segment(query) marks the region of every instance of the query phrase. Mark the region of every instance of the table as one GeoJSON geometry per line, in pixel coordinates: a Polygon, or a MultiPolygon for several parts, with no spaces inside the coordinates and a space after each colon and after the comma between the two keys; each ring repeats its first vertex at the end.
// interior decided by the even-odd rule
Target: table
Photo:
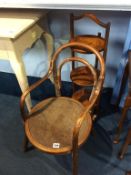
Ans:
{"type": "MultiPolygon", "coordinates": [[[[44,29],[40,27],[39,22],[41,18],[46,16],[46,13],[30,12],[24,11],[20,12],[16,11],[10,12],[9,10],[7,11],[1,11],[0,14],[0,59],[4,59],[10,61],[10,63],[15,74],[19,84],[22,91],[23,93],[27,88],[28,86],[28,82],[25,69],[24,64],[22,57],[24,50],[31,47],[34,42],[42,36],[45,38],[47,46],[48,58],[48,60],[50,60],[53,50],[53,40],[52,36],[48,33],[44,31],[44,29]]],[[[29,111],[30,111],[32,105],[31,102],[30,95],[29,95],[26,100],[26,104],[29,111]]]]}

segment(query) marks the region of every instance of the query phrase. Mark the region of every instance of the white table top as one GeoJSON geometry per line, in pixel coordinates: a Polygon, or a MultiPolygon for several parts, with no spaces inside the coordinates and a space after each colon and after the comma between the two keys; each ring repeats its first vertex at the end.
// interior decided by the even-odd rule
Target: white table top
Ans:
{"type": "Polygon", "coordinates": [[[1,12],[0,10],[0,37],[3,38],[15,38],[38,21],[41,15],[40,13],[32,13],[16,12],[11,12],[5,11],[7,12],[1,12]]]}
{"type": "Polygon", "coordinates": [[[122,11],[120,10],[127,11],[131,11],[131,0],[108,0],[110,1],[104,0],[25,0],[27,1],[19,0],[0,0],[0,7],[3,8],[35,8],[40,9],[38,8],[47,9],[79,9],[96,10],[115,10],[122,11]]]}

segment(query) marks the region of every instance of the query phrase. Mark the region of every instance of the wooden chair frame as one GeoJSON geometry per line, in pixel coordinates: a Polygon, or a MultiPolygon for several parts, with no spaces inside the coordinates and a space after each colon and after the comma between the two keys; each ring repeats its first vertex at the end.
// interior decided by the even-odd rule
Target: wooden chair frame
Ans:
{"type": "MultiPolygon", "coordinates": [[[[72,163],[73,171],[73,175],[77,175],[78,173],[78,161],[77,163],[78,157],[78,149],[80,145],[78,143],[78,138],[80,129],[83,121],[89,112],[92,108],[96,101],[98,97],[103,84],[103,83],[105,72],[104,60],[103,59],[99,52],[98,52],[93,48],[87,45],[76,42],[72,42],[72,43],[65,44],[59,48],[58,48],[53,57],[50,63],[50,66],[48,71],[46,75],[41,79],[32,85],[22,94],[20,102],[20,108],[23,121],[25,129],[26,136],[25,137],[25,144],[24,146],[25,150],[28,142],[27,137],[34,146],[42,151],[52,154],[56,154],[67,153],[71,152],[73,157],[73,165],[72,163]],[[58,67],[58,71],[57,72],[56,66],[56,62],[60,52],[67,48],[71,48],[75,46],[90,50],[97,56],[100,62],[100,64],[101,70],[100,75],[97,81],[95,81],[93,90],[90,98],[90,102],[89,106],[86,107],[76,122],[76,123],[73,130],[72,145],[72,147],[67,150],[62,149],[62,152],[59,152],[59,149],[53,151],[48,148],[43,147],[41,146],[30,138],[29,137],[29,133],[26,132],[26,121],[28,120],[28,116],[31,113],[27,114],[24,107],[25,105],[25,100],[28,94],[32,91],[47,79],[53,74],[55,84],[56,94],[56,98],[60,98],[58,97],[61,96],[61,71],[62,67],[65,63],[75,61],[79,61],[86,65],[86,66],[90,67],[92,74],[93,72],[94,79],[96,79],[96,73],[93,68],[86,60],[76,57],[64,59],[58,67]]],[[[90,134],[91,126],[91,122],[92,124],[90,117],[89,118],[89,127],[88,131],[90,134]]]]}
{"type": "MultiPolygon", "coordinates": [[[[114,142],[115,144],[119,143],[120,137],[120,135],[122,131],[124,122],[126,118],[126,115],[128,110],[131,106],[131,50],[129,50],[128,53],[129,60],[126,67],[125,74],[123,77],[122,83],[122,87],[121,88],[123,87],[123,83],[126,82],[123,80],[125,80],[124,78],[128,79],[126,78],[129,77],[129,91],[127,97],[126,97],[124,105],[122,110],[122,114],[117,127],[117,131],[115,135],[113,143],[114,142]]],[[[121,159],[123,159],[126,152],[128,148],[128,145],[131,144],[131,127],[130,129],[129,127],[128,132],[126,136],[125,141],[122,146],[119,152],[118,158],[119,157],[121,159]]],[[[131,172],[126,173],[129,174],[131,174],[131,172]]],[[[120,96],[119,99],[120,101],[120,96]]]]}
{"type": "MultiPolygon", "coordinates": [[[[105,62],[106,62],[107,48],[109,36],[110,28],[110,22],[106,23],[104,23],[93,14],[89,13],[85,13],[78,16],[76,16],[72,14],[70,14],[70,42],[78,41],[81,40],[81,44],[83,41],[83,43],[88,45],[89,42],[90,44],[90,46],[94,47],[98,52],[102,52],[103,57],[105,62]],[[88,34],[75,34],[75,29],[77,26],[75,27],[75,22],[80,20],[84,18],[86,18],[92,21],[97,25],[95,26],[99,26],[104,29],[104,36],[102,36],[100,32],[99,32],[95,34],[91,34],[91,35],[87,33],[88,34]],[[94,44],[98,42],[100,44],[94,44]],[[89,41],[84,41],[85,39],[89,41]]],[[[74,60],[72,63],[72,67],[71,78],[73,82],[73,92],[75,93],[77,85],[82,87],[85,86],[90,86],[92,82],[92,79],[89,83],[87,80],[85,82],[85,77],[90,75],[89,74],[88,70],[86,74],[86,68],[82,67],[76,68],[74,60]],[[75,81],[78,79],[80,81],[75,81]]],[[[72,50],[72,56],[75,56],[75,53],[89,54],[93,54],[91,51],[87,50],[86,51],[84,50],[78,49],[77,47],[73,47],[72,50]]],[[[96,57],[94,66],[97,72],[97,76],[99,76],[99,63],[97,58],[96,57]]],[[[95,105],[95,112],[98,116],[99,112],[99,108],[100,94],[99,97],[95,105]]],[[[91,76],[90,79],[92,78],[91,76]]]]}
{"type": "MultiPolygon", "coordinates": [[[[106,60],[107,50],[108,38],[109,40],[110,25],[111,25],[110,22],[106,23],[104,23],[100,20],[93,14],[89,13],[85,13],[79,16],[74,16],[72,13],[70,16],[70,33],[71,41],[74,41],[76,35],[75,34],[75,29],[74,24],[75,26],[75,21],[80,20],[84,18],[88,18],[96,23],[96,25],[100,26],[105,29],[105,37],[104,35],[105,44],[103,50],[100,51],[103,51],[103,55],[105,62],[106,60]]],[[[101,37],[101,33],[98,33],[98,37],[101,37]]],[[[74,55],[74,51],[72,48],[72,55],[74,55]]],[[[74,62],[73,64],[73,69],[74,67],[74,62]]],[[[97,64],[96,62],[96,66],[97,68],[97,64]]]]}
{"type": "Polygon", "coordinates": [[[131,106],[131,51],[130,49],[128,53],[129,57],[129,62],[128,67],[129,71],[128,72],[129,76],[128,74],[129,78],[129,91],[127,96],[122,110],[122,114],[120,120],[118,124],[117,131],[114,139],[114,143],[119,143],[120,134],[121,134],[124,122],[126,118],[126,115],[128,110],[131,106]]]}

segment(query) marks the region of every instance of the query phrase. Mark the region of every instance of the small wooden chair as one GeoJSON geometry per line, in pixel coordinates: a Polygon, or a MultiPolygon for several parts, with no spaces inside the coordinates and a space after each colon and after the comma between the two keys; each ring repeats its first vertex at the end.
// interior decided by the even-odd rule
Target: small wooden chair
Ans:
{"type": "MultiPolygon", "coordinates": [[[[97,51],[102,53],[103,55],[104,61],[106,61],[107,49],[109,35],[110,27],[110,23],[108,23],[106,24],[101,21],[93,14],[87,13],[85,13],[79,16],[74,16],[72,13],[70,16],[70,38],[71,36],[70,42],[74,41],[77,42],[83,43],[91,46],[97,50],[97,51]],[[77,27],[75,24],[76,21],[79,21],[84,19],[85,18],[86,18],[93,21],[96,25],[96,27],[100,26],[99,27],[104,30],[104,36],[99,32],[96,34],[76,34],[77,27]]],[[[75,62],[73,62],[72,65],[71,80],[73,81],[74,85],[74,93],[76,89],[76,85],[84,87],[85,86],[92,86],[94,81],[91,73],[88,68],[89,67],[83,66],[76,67],[75,64],[75,62]]],[[[73,47],[72,50],[72,56],[76,55],[75,54],[75,53],[88,54],[93,54],[93,52],[86,50],[80,49],[82,48],[73,47]]],[[[97,74],[97,76],[99,76],[98,59],[96,59],[95,62],[95,67],[97,74]]],[[[79,97],[76,98],[81,98],[80,96],[84,94],[82,93],[87,93],[87,91],[85,92],[82,90],[81,94],[79,91],[79,97]]],[[[97,100],[96,107],[97,109],[98,107],[99,102],[97,100]]],[[[87,95],[88,97],[88,94],[87,95]]]]}
{"type": "Polygon", "coordinates": [[[38,149],[44,152],[52,154],[63,154],[72,153],[73,161],[73,175],[77,175],[78,163],[77,161],[78,157],[78,149],[87,139],[90,133],[92,125],[92,121],[90,111],[93,107],[98,97],[102,87],[105,72],[104,61],[101,55],[93,48],[88,45],[83,44],[75,42],[66,44],[57,49],[54,55],[50,64],[50,67],[47,74],[41,79],[37,82],[29,87],[25,93],[21,96],[21,100],[20,105],[21,113],[24,125],[25,133],[24,149],[26,150],[28,145],[28,140],[38,149]],[[61,71],[63,66],[67,63],[73,61],[77,61],[82,63],[86,65],[93,75],[94,81],[94,87],[90,96],[88,105],[85,107],[78,101],[70,97],[61,97],[61,71]],[[42,83],[52,75],[53,74],[55,85],[56,97],[51,97],[44,100],[35,105],[31,110],[30,113],[27,113],[24,108],[25,104],[25,100],[28,94],[35,89],[42,83]],[[96,77],[96,73],[92,66],[85,60],[81,58],[77,57],[64,58],[60,63],[57,58],[62,51],[67,48],[71,48],[73,47],[78,47],[82,48],[86,50],[87,49],[94,53],[98,58],[100,62],[100,75],[98,79],[96,77]]]}
{"type": "MultiPolygon", "coordinates": [[[[128,66],[129,72],[128,70],[129,84],[129,92],[127,96],[122,110],[122,114],[120,120],[118,124],[117,131],[114,139],[114,143],[119,143],[120,134],[121,134],[124,122],[126,118],[126,115],[128,110],[131,106],[131,51],[128,52],[129,57],[129,61],[127,62],[129,62],[128,66]]],[[[127,75],[127,70],[126,73],[127,75]]],[[[125,77],[124,75],[123,77],[125,77]]]]}
{"type": "MultiPolygon", "coordinates": [[[[124,122],[126,118],[126,115],[128,110],[131,106],[131,50],[129,50],[128,53],[129,57],[128,66],[128,71],[126,69],[126,73],[125,71],[126,75],[127,73],[128,72],[129,82],[129,92],[126,98],[123,109],[122,110],[122,115],[118,124],[117,131],[114,139],[114,143],[119,143],[120,134],[121,134],[124,122]]],[[[124,143],[121,148],[119,155],[119,158],[122,159],[123,159],[124,155],[126,152],[129,144],[131,144],[131,127],[128,131],[128,133],[126,137],[126,139],[124,143]]],[[[125,76],[127,77],[127,75],[125,76]]],[[[125,77],[124,75],[123,77],[125,77]]]]}

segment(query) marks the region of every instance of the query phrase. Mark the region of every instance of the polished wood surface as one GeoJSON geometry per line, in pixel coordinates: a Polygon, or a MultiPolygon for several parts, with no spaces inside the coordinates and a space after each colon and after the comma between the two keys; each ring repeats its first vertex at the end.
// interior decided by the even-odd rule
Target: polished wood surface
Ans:
{"type": "Polygon", "coordinates": [[[78,175],[78,150],[81,145],[86,141],[90,133],[92,126],[92,117],[90,112],[94,106],[101,90],[103,83],[105,72],[104,60],[97,50],[87,45],[76,42],[72,42],[64,45],[57,49],[50,63],[50,67],[46,75],[36,83],[32,85],[25,91],[21,97],[20,107],[24,125],[25,129],[25,135],[24,148],[26,151],[28,144],[28,140],[38,149],[45,152],[52,154],[62,154],[72,152],[72,167],[73,175],[78,175]],[[61,97],[61,73],[63,66],[67,63],[71,62],[76,61],[84,64],[89,68],[93,75],[95,80],[94,83],[94,87],[88,99],[89,100],[89,104],[85,106],[77,100],[70,97],[61,97]],[[38,103],[32,108],[30,114],[24,109],[25,101],[25,97],[53,74],[55,84],[54,85],[55,87],[56,97],[52,97],[42,101],[38,103]],[[84,49],[87,49],[91,51],[96,54],[100,62],[101,72],[100,70],[100,75],[97,81],[96,73],[92,66],[85,60],[81,58],[77,57],[73,57],[65,58],[59,62],[58,61],[59,54],[65,49],[74,47],[80,47],[84,49]]]}
{"type": "MultiPolygon", "coordinates": [[[[70,16],[70,38],[71,36],[70,42],[76,41],[77,42],[83,43],[89,45],[94,48],[103,55],[103,58],[106,63],[107,48],[109,35],[110,27],[110,23],[104,23],[100,20],[93,14],[89,13],[85,13],[79,16],[74,16],[72,13],[70,16]],[[95,26],[103,29],[104,33],[103,36],[98,30],[98,33],[94,34],[88,34],[88,32],[86,34],[75,34],[78,32],[76,22],[80,20],[82,20],[86,17],[87,21],[89,20],[93,21],[96,25],[95,26]]],[[[83,92],[79,90],[79,97],[77,92],[77,95],[75,91],[76,90],[76,86],[84,87],[93,86],[94,80],[92,75],[89,69],[85,66],[81,66],[77,67],[75,64],[75,62],[72,62],[72,73],[71,71],[70,77],[72,81],[74,84],[73,89],[74,93],[73,97],[76,99],[81,99],[81,97],[82,95],[83,97],[83,92]],[[81,95],[80,96],[80,91],[81,93],[81,95]]],[[[72,50],[72,55],[73,57],[76,53],[87,54],[95,54],[89,50],[85,50],[81,48],[73,47],[72,50]]],[[[98,80],[100,70],[99,69],[99,61],[97,58],[97,56],[95,56],[95,59],[94,68],[97,74],[97,78],[98,80]]],[[[100,94],[99,97],[95,105],[95,112],[98,116],[99,110],[99,106],[100,94]]],[[[87,96],[88,96],[88,94],[84,94],[87,96]]],[[[87,26],[87,31],[88,31],[88,27],[87,26]]]]}
{"type": "MultiPolygon", "coordinates": [[[[73,41],[83,43],[90,45],[100,52],[103,51],[104,51],[105,43],[105,39],[100,36],[90,35],[78,35],[74,37],[75,38],[70,41],[73,41]]],[[[74,53],[75,52],[84,53],[82,54],[86,53],[90,53],[91,55],[91,52],[89,51],[82,50],[77,48],[73,48],[74,53]]]]}
{"type": "Polygon", "coordinates": [[[129,70],[128,72],[129,80],[129,91],[127,97],[126,97],[124,105],[122,109],[122,114],[120,120],[118,124],[117,131],[114,139],[114,143],[119,143],[120,134],[121,134],[124,122],[126,118],[126,115],[128,110],[131,106],[131,51],[128,52],[129,58],[129,62],[128,66],[129,70]]]}
{"type": "MultiPolygon", "coordinates": [[[[108,23],[106,24],[101,21],[93,14],[87,13],[85,13],[83,14],[79,16],[74,16],[72,13],[70,16],[70,30],[71,42],[74,41],[78,42],[77,41],[82,43],[87,44],[93,47],[98,51],[100,52],[103,51],[103,57],[106,62],[107,48],[108,41],[110,28],[110,23],[108,23]],[[97,35],[95,34],[91,35],[87,34],[79,35],[76,34],[75,31],[77,27],[75,24],[76,21],[81,20],[84,18],[86,18],[92,20],[95,24],[96,22],[96,27],[100,26],[100,27],[104,29],[105,32],[103,37],[100,35],[102,35],[99,31],[97,35]]],[[[90,86],[91,81],[89,81],[88,80],[90,73],[89,74],[87,68],[84,67],[80,69],[79,67],[75,67],[75,65],[73,62],[73,69],[71,74],[71,78],[74,83],[78,85],[87,86],[89,82],[89,84],[90,86]],[[86,80],[85,78],[86,74],[88,78],[86,80]],[[75,73],[72,72],[76,71],[75,72],[75,73]],[[84,77],[83,75],[84,73],[84,77]]],[[[82,49],[74,48],[72,48],[72,53],[74,56],[75,52],[86,54],[93,54],[93,53],[87,50],[86,51],[82,49]]],[[[97,58],[95,62],[95,66],[98,70],[98,65],[97,58]]],[[[89,78],[92,79],[92,76],[89,78]]],[[[92,81],[93,82],[93,79],[92,81]]]]}
{"type": "Polygon", "coordinates": [[[127,152],[128,146],[130,143],[131,145],[131,128],[129,128],[125,141],[120,150],[119,154],[119,158],[122,159],[123,159],[126,152],[127,152]]]}
{"type": "MultiPolygon", "coordinates": [[[[80,86],[92,86],[94,81],[93,76],[90,70],[91,69],[87,69],[89,68],[84,66],[80,66],[78,67],[71,72],[70,76],[72,81],[76,84],[80,86]]],[[[94,68],[97,74],[97,79],[98,77],[100,72],[99,70],[94,68]]]]}
{"type": "Polygon", "coordinates": [[[72,98],[76,100],[81,102],[83,105],[84,106],[88,106],[90,102],[89,101],[90,93],[91,92],[86,89],[79,89],[81,90],[77,90],[74,94],[73,92],[72,98]]]}
{"type": "MultiPolygon", "coordinates": [[[[128,55],[128,59],[129,59],[128,63],[128,67],[129,71],[128,70],[129,84],[129,91],[127,97],[126,97],[124,105],[122,110],[122,114],[120,120],[118,124],[117,131],[114,139],[114,143],[119,143],[120,135],[122,131],[124,122],[126,118],[126,115],[128,110],[131,106],[131,50],[129,50],[128,55]]],[[[127,152],[128,146],[130,143],[131,145],[131,128],[129,128],[127,135],[125,139],[125,141],[120,150],[119,154],[119,158],[122,159],[123,159],[126,152],[127,152]]]]}

